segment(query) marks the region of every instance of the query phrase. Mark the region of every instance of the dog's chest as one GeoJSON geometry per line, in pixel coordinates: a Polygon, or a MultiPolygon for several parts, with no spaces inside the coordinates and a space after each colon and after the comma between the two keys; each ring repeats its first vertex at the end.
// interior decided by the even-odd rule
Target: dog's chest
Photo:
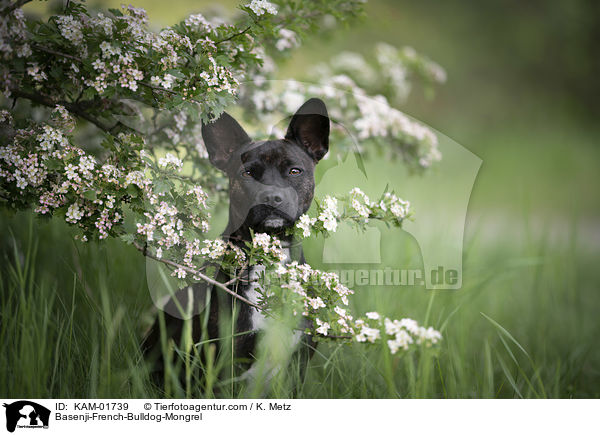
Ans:
{"type": "MultiPolygon", "coordinates": [[[[251,302],[255,304],[259,303],[260,294],[263,292],[263,288],[260,282],[266,279],[264,276],[265,266],[261,265],[256,265],[249,268],[248,275],[249,284],[244,292],[244,296],[251,302]]],[[[265,316],[260,311],[253,307],[250,307],[250,330],[258,330],[264,327],[265,321],[265,316]]],[[[291,262],[291,255],[289,246],[282,248],[285,257],[280,264],[286,264],[291,262]]]]}

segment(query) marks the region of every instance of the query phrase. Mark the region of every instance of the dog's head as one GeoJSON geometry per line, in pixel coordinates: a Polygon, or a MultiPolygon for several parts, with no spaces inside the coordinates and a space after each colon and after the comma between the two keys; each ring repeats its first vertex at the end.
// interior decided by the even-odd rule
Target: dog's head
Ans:
{"type": "Polygon", "coordinates": [[[230,215],[229,230],[233,232],[245,226],[259,232],[274,233],[291,226],[309,208],[313,198],[315,184],[314,179],[314,167],[328,151],[330,124],[325,104],[321,100],[313,98],[304,103],[292,117],[284,139],[254,142],[234,118],[224,112],[216,121],[203,126],[202,135],[212,164],[226,173],[229,177],[230,195],[230,215]]]}

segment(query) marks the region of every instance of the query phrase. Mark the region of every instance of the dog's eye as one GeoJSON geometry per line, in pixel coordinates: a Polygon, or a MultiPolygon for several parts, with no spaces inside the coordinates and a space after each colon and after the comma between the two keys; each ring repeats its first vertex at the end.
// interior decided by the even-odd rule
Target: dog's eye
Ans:
{"type": "Polygon", "coordinates": [[[298,168],[291,168],[289,172],[290,175],[300,175],[302,173],[302,169],[298,168]]]}
{"type": "Polygon", "coordinates": [[[251,178],[252,176],[251,171],[249,170],[244,170],[245,171],[242,171],[241,175],[243,176],[241,177],[251,178]]]}

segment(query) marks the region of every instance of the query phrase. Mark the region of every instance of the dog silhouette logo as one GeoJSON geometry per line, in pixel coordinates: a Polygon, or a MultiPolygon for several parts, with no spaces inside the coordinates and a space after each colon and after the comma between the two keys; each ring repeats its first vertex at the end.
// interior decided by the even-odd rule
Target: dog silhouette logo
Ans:
{"type": "Polygon", "coordinates": [[[16,428],[48,428],[50,415],[51,411],[43,406],[31,401],[21,400],[23,401],[17,401],[10,404],[2,404],[6,409],[6,427],[9,432],[14,432],[16,428]]]}

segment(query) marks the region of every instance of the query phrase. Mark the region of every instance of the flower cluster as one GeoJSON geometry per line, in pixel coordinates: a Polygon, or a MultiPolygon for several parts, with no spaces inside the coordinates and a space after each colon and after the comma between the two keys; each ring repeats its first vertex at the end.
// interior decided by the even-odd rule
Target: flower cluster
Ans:
{"type": "Polygon", "coordinates": [[[335,232],[337,228],[337,220],[340,214],[337,208],[338,204],[336,198],[327,195],[323,200],[323,205],[321,208],[317,221],[322,222],[323,228],[328,231],[335,232]]]}
{"type": "Polygon", "coordinates": [[[314,323],[314,333],[323,337],[341,337],[352,338],[358,342],[375,343],[384,339],[392,354],[396,353],[399,349],[408,350],[411,344],[430,346],[439,342],[442,338],[441,334],[431,327],[427,328],[421,326],[413,319],[390,320],[376,312],[369,312],[360,318],[355,318],[348,312],[349,298],[354,292],[342,284],[337,274],[313,269],[310,265],[293,262],[286,264],[277,264],[273,274],[266,278],[268,286],[258,287],[270,289],[262,292],[261,299],[267,313],[271,313],[278,306],[284,305],[295,316],[301,316],[311,319],[314,323]]]}
{"type": "Polygon", "coordinates": [[[410,203],[400,198],[391,192],[384,192],[378,200],[373,201],[360,189],[356,187],[350,191],[348,195],[340,198],[344,208],[341,214],[338,208],[338,199],[328,195],[321,201],[317,201],[317,217],[313,218],[306,214],[301,216],[295,226],[293,233],[304,238],[320,233],[326,235],[330,232],[335,232],[339,222],[344,221],[355,224],[364,229],[365,225],[372,219],[383,221],[398,227],[411,215],[410,203]]]}
{"type": "Polygon", "coordinates": [[[317,220],[316,218],[312,218],[306,214],[303,214],[299,219],[296,225],[296,227],[302,231],[302,237],[306,238],[310,236],[312,227],[316,222],[317,220]]]}
{"type": "Polygon", "coordinates": [[[183,166],[183,162],[178,158],[172,154],[171,153],[167,153],[164,157],[160,158],[158,162],[159,167],[164,168],[170,167],[179,171],[182,167],[183,166]]]}
{"type": "Polygon", "coordinates": [[[246,260],[246,255],[242,249],[228,241],[223,241],[222,239],[208,240],[204,240],[204,246],[200,251],[200,253],[207,258],[213,260],[222,259],[226,256],[230,256],[234,263],[239,266],[246,260]]]}
{"type": "Polygon", "coordinates": [[[284,291],[279,293],[272,291],[266,295],[271,307],[276,306],[278,300],[285,300],[288,307],[293,307],[293,314],[312,317],[324,314],[339,304],[349,305],[348,295],[354,294],[352,290],[343,285],[336,274],[313,269],[307,264],[300,264],[296,261],[285,264],[278,264],[269,283],[272,287],[277,285],[284,291]]]}
{"type": "Polygon", "coordinates": [[[355,211],[358,216],[352,216],[354,219],[368,223],[369,219],[377,219],[391,222],[396,226],[400,226],[405,218],[410,217],[410,202],[401,199],[391,192],[385,192],[378,201],[371,201],[367,195],[363,191],[358,188],[353,188],[349,194],[349,205],[351,209],[355,211]]]}
{"type": "MultiPolygon", "coordinates": [[[[34,209],[37,213],[48,215],[64,213],[67,223],[76,224],[84,231],[85,239],[94,234],[101,240],[115,233],[114,227],[122,222],[123,215],[121,207],[116,205],[117,198],[121,202],[133,192],[126,191],[136,171],[128,172],[124,166],[119,168],[109,163],[99,166],[95,158],[71,144],[68,133],[72,128],[74,122],[63,106],[57,106],[51,115],[54,125],[43,124],[34,129],[18,129],[12,143],[0,148],[0,177],[2,189],[9,192],[21,192],[14,199],[15,204],[31,202],[36,205],[34,209]]],[[[142,187],[148,187],[149,181],[134,180],[142,187]]]]}
{"type": "Polygon", "coordinates": [[[272,3],[266,0],[252,0],[251,3],[244,5],[250,9],[258,16],[265,14],[265,13],[275,15],[277,14],[277,6],[272,3]]]}
{"type": "Polygon", "coordinates": [[[109,41],[104,41],[100,44],[101,56],[92,63],[92,68],[96,71],[96,75],[92,78],[86,80],[84,83],[88,86],[93,86],[100,95],[109,87],[119,86],[123,88],[127,88],[134,92],[138,90],[138,83],[144,78],[144,74],[138,67],[132,55],[128,52],[123,54],[121,48],[113,46],[109,41]]]}
{"type": "Polygon", "coordinates": [[[213,57],[209,57],[210,64],[209,67],[209,71],[203,71],[199,76],[204,79],[207,85],[218,92],[225,91],[233,95],[236,93],[239,82],[229,70],[222,66],[218,65],[213,57]]]}
{"type": "Polygon", "coordinates": [[[407,351],[411,345],[422,345],[429,347],[438,343],[443,338],[440,332],[431,327],[426,328],[419,325],[417,321],[408,318],[404,318],[400,320],[391,320],[383,316],[376,312],[367,312],[364,318],[357,319],[354,323],[354,337],[357,342],[365,342],[374,343],[381,340],[385,341],[391,353],[395,354],[401,349],[407,351]]]}
{"type": "Polygon", "coordinates": [[[262,261],[266,260],[272,262],[281,262],[286,259],[286,255],[283,250],[280,240],[265,233],[254,233],[251,248],[251,253],[256,256],[262,261]]]}
{"type": "Polygon", "coordinates": [[[64,16],[57,16],[56,21],[57,25],[62,36],[75,46],[80,46],[83,40],[82,23],[76,19],[71,15],[66,15],[64,16]]]}
{"type": "Polygon", "coordinates": [[[279,38],[274,46],[278,49],[276,50],[282,51],[292,49],[300,45],[296,33],[288,29],[282,28],[279,31],[279,38]]]}

